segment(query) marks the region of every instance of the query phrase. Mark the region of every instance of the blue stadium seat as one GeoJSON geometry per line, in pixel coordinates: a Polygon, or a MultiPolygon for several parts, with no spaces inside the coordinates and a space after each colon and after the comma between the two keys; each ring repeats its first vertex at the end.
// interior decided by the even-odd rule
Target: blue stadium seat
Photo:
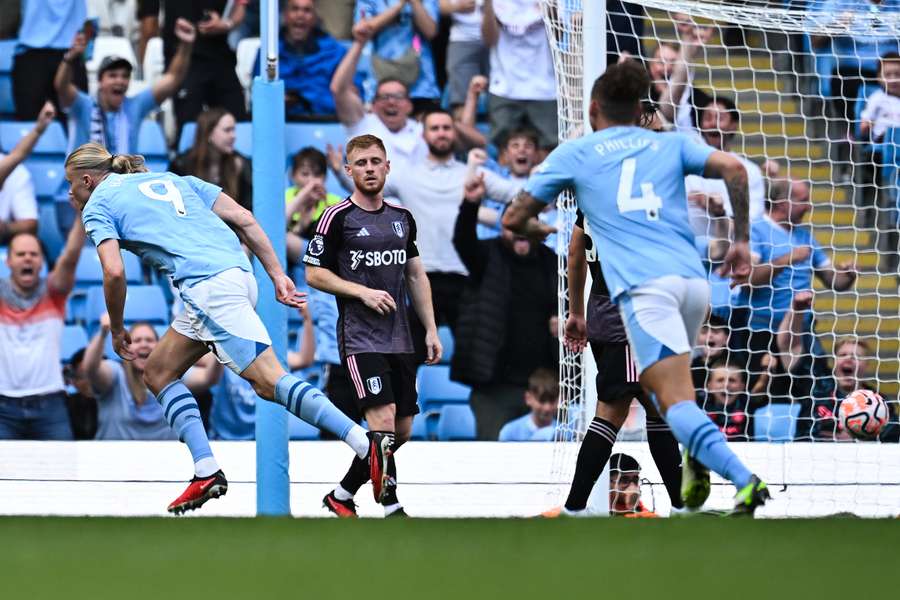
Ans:
{"type": "Polygon", "coordinates": [[[421,413],[414,416],[411,431],[410,439],[414,441],[424,441],[429,439],[427,423],[427,416],[421,413]]]}
{"type": "Polygon", "coordinates": [[[790,404],[772,404],[759,408],[753,415],[753,436],[755,441],[788,442],[793,440],[796,429],[797,419],[801,408],[799,402],[790,404]]]}
{"type": "Polygon", "coordinates": [[[46,252],[45,265],[47,261],[55,261],[61,252],[65,244],[65,238],[59,225],[57,218],[57,213],[55,204],[50,202],[43,201],[38,203],[38,237],[42,243],[46,252]]]}
{"type": "Polygon", "coordinates": [[[43,201],[51,201],[61,192],[67,190],[67,185],[65,181],[64,154],[59,157],[41,156],[30,156],[24,163],[32,178],[37,198],[43,201]]]}
{"type": "Polygon", "coordinates": [[[346,131],[343,125],[339,123],[287,123],[286,128],[286,153],[291,156],[304,147],[311,146],[318,148],[324,152],[328,143],[333,146],[344,145],[347,139],[346,131]]]}
{"type": "Polygon", "coordinates": [[[474,414],[469,406],[465,405],[456,405],[450,404],[442,408],[437,427],[437,439],[440,441],[474,440],[476,436],[476,424],[474,414]]]}
{"type": "Polygon", "coordinates": [[[66,325],[63,330],[62,341],[60,351],[60,360],[63,362],[68,362],[72,355],[79,350],[87,346],[89,339],[83,327],[79,325],[66,325]]]}
{"type": "Polygon", "coordinates": [[[290,414],[288,418],[289,439],[294,440],[318,440],[320,437],[320,430],[314,426],[309,424],[302,420],[290,414]]]}
{"type": "Polygon", "coordinates": [[[149,119],[144,119],[141,123],[138,136],[137,152],[146,157],[168,157],[168,151],[163,131],[157,122],[149,119]]]}
{"type": "Polygon", "coordinates": [[[427,412],[445,404],[461,404],[468,403],[471,389],[467,386],[451,381],[449,377],[450,368],[445,365],[435,365],[433,366],[423,366],[419,368],[417,377],[419,397],[419,403],[423,411],[427,412]]]}
{"type": "MultiPolygon", "coordinates": [[[[87,288],[102,285],[103,279],[102,267],[96,249],[91,245],[87,245],[83,250],[78,261],[75,274],[76,280],[76,288],[87,288]]],[[[122,254],[127,284],[143,284],[142,266],[139,258],[131,252],[123,251],[122,254]]]]}
{"type": "Polygon", "coordinates": [[[7,115],[13,115],[15,111],[11,76],[17,40],[2,40],[0,43],[0,114],[7,115]]]}
{"type": "MultiPolygon", "coordinates": [[[[32,155],[53,155],[65,158],[68,145],[66,134],[59,122],[53,121],[48,127],[35,145],[32,155]]],[[[34,122],[27,121],[1,121],[0,126],[0,145],[5,151],[13,148],[21,138],[28,134],[34,128],[34,122]]]]}
{"type": "MultiPolygon", "coordinates": [[[[252,122],[240,122],[236,124],[236,136],[235,149],[240,153],[246,156],[252,156],[252,122]]],[[[193,146],[196,129],[196,122],[190,122],[184,124],[179,138],[178,149],[179,154],[185,152],[193,146]]]]}
{"type": "Polygon", "coordinates": [[[452,359],[455,345],[453,335],[449,327],[445,326],[438,327],[438,333],[443,349],[442,359],[441,359],[440,364],[449,365],[452,359]]]}
{"type": "MultiPolygon", "coordinates": [[[[167,325],[169,321],[169,309],[162,291],[157,285],[133,285],[128,288],[125,304],[124,315],[125,325],[140,321],[146,321],[153,325],[167,325]]],[[[99,316],[107,311],[102,286],[88,287],[85,305],[85,319],[91,336],[95,333],[99,324],[99,316]]]]}

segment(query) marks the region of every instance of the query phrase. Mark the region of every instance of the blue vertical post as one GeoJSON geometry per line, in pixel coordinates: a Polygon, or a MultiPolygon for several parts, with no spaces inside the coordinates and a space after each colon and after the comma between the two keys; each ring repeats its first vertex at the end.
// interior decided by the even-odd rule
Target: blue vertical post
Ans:
{"type": "MultiPolygon", "coordinates": [[[[277,65],[278,7],[277,0],[261,0],[261,42],[260,53],[261,75],[254,78],[252,86],[253,176],[253,206],[255,217],[270,239],[284,267],[285,261],[285,231],[284,193],[285,143],[284,84],[278,77],[277,65]]],[[[257,515],[290,515],[290,505],[288,435],[287,411],[281,406],[271,402],[259,401],[256,405],[256,437],[257,515]]],[[[287,309],[275,300],[273,285],[259,261],[254,258],[254,270],[259,289],[258,311],[272,338],[274,350],[282,364],[286,364],[287,337],[287,309]]]]}

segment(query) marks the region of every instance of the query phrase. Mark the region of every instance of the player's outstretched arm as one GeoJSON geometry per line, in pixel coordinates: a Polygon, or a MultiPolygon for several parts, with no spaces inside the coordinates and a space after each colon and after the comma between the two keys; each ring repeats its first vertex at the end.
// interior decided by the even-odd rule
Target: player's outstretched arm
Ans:
{"type": "Polygon", "coordinates": [[[109,317],[110,331],[113,336],[113,346],[118,355],[125,360],[132,360],[134,355],[130,348],[131,338],[124,325],[124,307],[127,289],[124,267],[117,239],[107,239],[100,243],[97,249],[103,272],[103,285],[106,304],[109,317]]]}
{"type": "Polygon", "coordinates": [[[226,194],[220,193],[212,208],[213,212],[236,230],[239,237],[260,261],[275,286],[276,296],[279,302],[297,308],[305,302],[304,295],[296,291],[294,283],[285,273],[269,239],[256,220],[251,212],[242,207],[233,199],[226,194]]]}
{"type": "Polygon", "coordinates": [[[516,233],[537,241],[544,241],[548,235],[556,232],[556,228],[542,223],[537,219],[537,215],[545,208],[546,204],[538,201],[524,190],[520,190],[509,207],[504,213],[502,220],[502,225],[516,233]]]}
{"type": "Polygon", "coordinates": [[[568,288],[568,294],[570,314],[565,325],[564,334],[565,332],[564,343],[574,352],[581,352],[586,345],[586,324],[584,314],[584,288],[586,283],[587,267],[585,252],[585,237],[584,230],[576,225],[573,229],[568,250],[567,270],[569,283],[568,288]]]}
{"type": "Polygon", "coordinates": [[[421,258],[417,256],[407,261],[405,271],[411,301],[418,316],[426,331],[425,341],[427,354],[425,362],[430,365],[439,363],[442,353],[442,347],[437,332],[437,327],[435,321],[430,284],[421,258]]]}
{"type": "Polygon", "coordinates": [[[397,309],[396,303],[388,292],[381,290],[377,290],[343,279],[329,269],[322,267],[317,267],[307,264],[306,269],[306,280],[310,286],[321,291],[337,296],[358,299],[369,308],[381,315],[385,315],[397,309]]]}
{"type": "Polygon", "coordinates": [[[67,238],[66,245],[58,258],[53,270],[48,274],[48,286],[54,291],[61,294],[68,294],[74,288],[76,267],[84,245],[86,236],[80,213],[77,214],[67,238]]]}

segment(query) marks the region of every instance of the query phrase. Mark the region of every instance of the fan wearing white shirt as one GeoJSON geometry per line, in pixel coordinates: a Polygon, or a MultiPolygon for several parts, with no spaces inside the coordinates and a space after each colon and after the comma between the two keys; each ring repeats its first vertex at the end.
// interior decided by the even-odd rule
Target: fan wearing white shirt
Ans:
{"type": "Polygon", "coordinates": [[[860,131],[863,139],[870,139],[874,142],[880,142],[888,129],[900,126],[900,55],[896,52],[888,52],[880,60],[879,77],[881,88],[869,95],[861,115],[860,131]]]}

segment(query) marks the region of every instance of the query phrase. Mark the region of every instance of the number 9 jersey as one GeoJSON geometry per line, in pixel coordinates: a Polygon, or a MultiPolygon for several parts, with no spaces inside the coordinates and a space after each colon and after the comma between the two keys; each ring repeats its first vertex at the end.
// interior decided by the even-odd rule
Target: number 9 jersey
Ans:
{"type": "Polygon", "coordinates": [[[694,236],[689,221],[684,180],[687,174],[702,174],[713,148],[693,141],[682,133],[658,133],[632,126],[618,126],[604,129],[562,144],[553,151],[526,184],[525,191],[538,201],[550,204],[566,188],[575,192],[578,207],[587,219],[601,260],[601,267],[614,301],[623,293],[650,280],[669,275],[705,279],[706,275],[694,243],[694,236]]]}
{"type": "Polygon", "coordinates": [[[167,172],[159,173],[109,174],[94,190],[83,211],[82,218],[86,231],[96,246],[108,239],[119,240],[120,246],[136,254],[144,261],[168,275],[176,286],[189,285],[232,268],[253,271],[235,233],[211,210],[222,189],[193,176],[181,177],[167,172]]]}

